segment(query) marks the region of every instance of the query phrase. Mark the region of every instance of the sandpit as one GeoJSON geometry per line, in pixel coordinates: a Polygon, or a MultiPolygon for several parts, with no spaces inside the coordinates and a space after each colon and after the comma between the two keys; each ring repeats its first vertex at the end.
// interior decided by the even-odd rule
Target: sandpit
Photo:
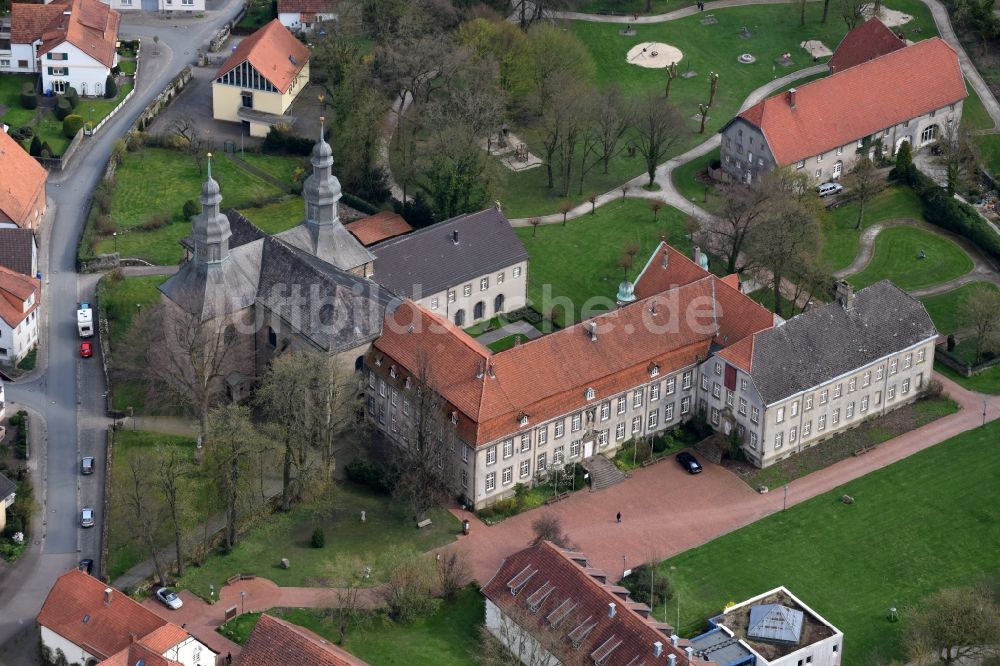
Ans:
{"type": "MultiPolygon", "coordinates": [[[[881,6],[878,18],[889,28],[897,27],[908,23],[913,20],[912,16],[899,11],[894,10],[881,6]]],[[[874,6],[870,3],[861,11],[866,19],[871,17],[873,12],[874,6]]]]}
{"type": "Polygon", "coordinates": [[[833,55],[832,51],[822,42],[818,40],[807,40],[799,45],[808,52],[810,56],[815,58],[831,56],[833,55]]]}
{"type": "Polygon", "coordinates": [[[627,54],[627,62],[646,68],[665,68],[674,63],[679,63],[683,57],[683,53],[676,47],[661,42],[642,42],[631,48],[627,54]]]}

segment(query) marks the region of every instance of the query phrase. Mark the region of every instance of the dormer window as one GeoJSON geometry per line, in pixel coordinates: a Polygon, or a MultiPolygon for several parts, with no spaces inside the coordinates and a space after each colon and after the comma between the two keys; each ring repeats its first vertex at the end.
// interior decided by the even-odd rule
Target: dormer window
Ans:
{"type": "Polygon", "coordinates": [[[390,367],[390,377],[393,379],[397,378],[397,371],[395,365],[394,365],[390,367]]]}
{"type": "Polygon", "coordinates": [[[529,418],[526,413],[522,412],[518,417],[519,425],[522,427],[527,426],[529,422],[529,418]]]}
{"type": "Polygon", "coordinates": [[[450,420],[452,424],[457,424],[458,422],[458,412],[456,411],[452,411],[450,415],[450,420]]]}
{"type": "Polygon", "coordinates": [[[408,390],[412,388],[412,379],[411,377],[407,377],[404,384],[404,388],[408,390]]]}
{"type": "Polygon", "coordinates": [[[596,394],[595,389],[591,387],[588,387],[585,392],[585,396],[587,400],[592,400],[595,398],[596,394]]]}
{"type": "Polygon", "coordinates": [[[381,367],[382,363],[382,356],[380,355],[375,357],[375,363],[377,367],[381,367]]]}
{"type": "Polygon", "coordinates": [[[660,365],[653,363],[649,369],[649,373],[650,377],[655,377],[659,376],[660,372],[660,365]]]}

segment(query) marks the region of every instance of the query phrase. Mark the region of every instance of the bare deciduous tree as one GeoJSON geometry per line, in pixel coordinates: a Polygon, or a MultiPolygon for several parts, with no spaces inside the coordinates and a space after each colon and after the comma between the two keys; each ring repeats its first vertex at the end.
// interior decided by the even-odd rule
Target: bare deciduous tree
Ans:
{"type": "Polygon", "coordinates": [[[427,556],[397,549],[388,553],[386,562],[386,582],[379,590],[392,618],[400,623],[409,623],[421,616],[432,613],[438,608],[440,601],[433,596],[435,574],[432,562],[427,556]]]}
{"type": "Polygon", "coordinates": [[[846,180],[846,185],[857,202],[859,207],[856,229],[860,230],[863,225],[865,207],[885,186],[885,182],[881,175],[867,155],[859,155],[846,180]]]}
{"type": "Polygon", "coordinates": [[[556,515],[552,513],[543,513],[532,522],[532,529],[534,536],[531,542],[532,546],[543,541],[548,541],[562,548],[573,548],[572,543],[569,537],[563,530],[561,519],[556,515]]]}
{"type": "Polygon", "coordinates": [[[446,600],[453,600],[461,589],[469,583],[471,575],[466,556],[464,552],[454,549],[437,555],[437,566],[438,580],[442,596],[446,600]]]}
{"type": "Polygon", "coordinates": [[[975,336],[975,364],[981,363],[984,352],[996,346],[1000,335],[1000,293],[995,289],[985,286],[978,286],[968,293],[960,305],[959,318],[963,326],[972,330],[975,336]]]}
{"type": "Polygon", "coordinates": [[[1000,655],[1000,606],[997,602],[995,591],[988,585],[982,583],[971,587],[948,588],[938,591],[927,598],[922,606],[907,616],[908,642],[911,657],[920,660],[931,657],[928,661],[917,662],[949,664],[966,663],[985,658],[994,658],[1000,655]]]}
{"type": "Polygon", "coordinates": [[[137,455],[130,455],[128,459],[126,470],[126,480],[123,497],[125,504],[129,510],[129,517],[135,533],[139,535],[152,561],[157,579],[162,586],[167,584],[164,568],[160,560],[159,550],[161,543],[157,537],[163,514],[163,504],[156,495],[154,487],[153,470],[137,455]]]}
{"type": "Polygon", "coordinates": [[[947,188],[949,195],[953,195],[961,189],[976,186],[978,177],[978,165],[980,161],[977,146],[965,127],[956,130],[950,128],[940,135],[934,146],[937,155],[935,161],[945,167],[947,176],[947,188]]]}
{"type": "Polygon", "coordinates": [[[720,195],[724,205],[718,216],[718,221],[707,228],[706,235],[707,245],[717,254],[725,258],[728,273],[735,273],[743,268],[740,263],[740,256],[747,237],[768,207],[768,179],[762,178],[748,186],[738,182],[729,182],[720,186],[720,195]]]}
{"type": "Polygon", "coordinates": [[[191,471],[191,462],[174,446],[165,447],[157,446],[150,466],[154,470],[153,479],[154,486],[160,493],[165,509],[167,520],[172,528],[175,550],[177,574],[179,578],[184,575],[185,559],[183,544],[183,532],[184,518],[189,509],[191,499],[184,484],[191,471]]]}
{"type": "Polygon", "coordinates": [[[686,128],[684,119],[673,105],[665,102],[654,94],[649,94],[636,105],[633,120],[633,142],[644,161],[650,185],[654,183],[656,167],[662,162],[673,147],[681,140],[686,128]]]}

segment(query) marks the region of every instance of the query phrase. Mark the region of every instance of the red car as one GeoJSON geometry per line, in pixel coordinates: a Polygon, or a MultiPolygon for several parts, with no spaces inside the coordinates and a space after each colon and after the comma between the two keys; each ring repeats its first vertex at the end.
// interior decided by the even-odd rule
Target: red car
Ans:
{"type": "Polygon", "coordinates": [[[80,356],[83,358],[88,358],[92,357],[93,353],[93,349],[91,343],[87,341],[80,342],[80,356]]]}

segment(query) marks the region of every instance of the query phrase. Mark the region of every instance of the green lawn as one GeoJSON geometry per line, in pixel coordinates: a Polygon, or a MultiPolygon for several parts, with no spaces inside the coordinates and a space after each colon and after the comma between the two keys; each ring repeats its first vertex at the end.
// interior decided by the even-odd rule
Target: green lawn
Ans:
{"type": "Polygon", "coordinates": [[[587,13],[596,13],[602,10],[612,10],[617,12],[638,13],[642,16],[661,14],[687,6],[696,4],[687,0],[676,2],[672,0],[580,0],[574,7],[575,11],[587,13]],[[649,5],[649,11],[647,11],[647,1],[649,5]]]}
{"type": "MultiPolygon", "coordinates": [[[[822,255],[831,270],[841,270],[850,265],[857,256],[861,232],[857,228],[858,205],[852,202],[824,212],[820,217],[823,240],[822,255]]],[[[863,228],[882,221],[897,219],[922,219],[922,204],[919,198],[911,188],[903,186],[890,186],[866,205],[863,228]]]]}
{"type": "Polygon", "coordinates": [[[996,177],[1000,177],[1000,135],[996,134],[992,135],[987,135],[977,136],[976,140],[980,153],[984,167],[992,174],[996,177]]]}
{"type": "MultiPolygon", "coordinates": [[[[773,312],[775,311],[775,304],[773,288],[764,287],[748,294],[751,299],[759,303],[773,312]]],[[[795,308],[793,308],[793,304],[789,299],[782,295],[781,298],[783,317],[787,319],[797,313],[795,308]]]]}
{"type": "MultiPolygon", "coordinates": [[[[374,666],[407,666],[411,664],[429,664],[453,666],[472,666],[477,663],[475,653],[479,643],[479,630],[484,618],[484,600],[475,585],[460,591],[455,601],[442,604],[436,613],[407,625],[396,624],[379,613],[372,613],[360,626],[349,628],[343,648],[374,666]]],[[[310,630],[336,644],[339,635],[335,622],[320,609],[272,609],[269,613],[310,630]]],[[[259,613],[248,613],[220,627],[219,632],[242,645],[260,617],[259,613]]]]}
{"type": "Polygon", "coordinates": [[[308,159],[300,157],[279,155],[270,155],[254,152],[246,152],[235,155],[254,167],[289,185],[292,184],[296,169],[302,169],[307,172],[311,173],[312,169],[308,159]]]}
{"type": "Polygon", "coordinates": [[[900,289],[913,290],[938,284],[965,274],[973,268],[973,261],[959,246],[949,239],[931,232],[911,227],[892,227],[882,231],[876,239],[874,256],[866,269],[847,278],[857,290],[883,279],[891,279],[900,289]],[[921,251],[926,252],[926,259],[918,258],[921,251]]]}
{"type": "Polygon", "coordinates": [[[500,352],[512,348],[519,343],[523,343],[528,341],[528,337],[522,334],[516,334],[500,339],[486,346],[493,352],[500,352]]]}
{"type": "Polygon", "coordinates": [[[38,77],[34,75],[5,74],[0,76],[0,104],[7,109],[0,119],[15,129],[29,124],[36,114],[36,110],[29,110],[21,107],[20,94],[24,83],[34,83],[38,77]]]}
{"type": "Polygon", "coordinates": [[[565,227],[560,224],[539,226],[536,230],[530,227],[515,229],[531,256],[528,290],[533,307],[541,312],[558,297],[568,298],[571,305],[567,306],[568,321],[576,321],[613,308],[618,287],[623,278],[623,270],[616,265],[628,244],[637,244],[640,248],[628,273],[632,281],[642,270],[660,240],[660,235],[665,234],[668,242],[682,252],[689,253],[691,245],[683,226],[684,214],[670,207],[662,209],[655,224],[647,200],[628,199],[599,207],[595,215],[586,215],[569,221],[565,227]]]}
{"type": "Polygon", "coordinates": [[[1000,500],[1000,457],[994,455],[1000,424],[996,422],[941,444],[664,562],[661,566],[677,592],[666,619],[676,622],[676,600],[680,600],[680,629],[685,636],[702,630],[706,619],[720,612],[727,602],[743,600],[782,584],[845,633],[844,664],[857,664],[878,649],[883,663],[903,656],[901,640],[907,625],[907,611],[929,594],[941,588],[968,584],[1000,572],[1000,514],[992,510],[1000,500]],[[902,610],[902,622],[889,624],[885,616],[890,606],[902,610]],[[848,506],[838,500],[845,493],[856,500],[848,506]]]}
{"type": "Polygon", "coordinates": [[[962,112],[962,128],[969,130],[986,130],[994,128],[994,124],[992,119],[987,112],[982,102],[974,88],[966,80],[966,85],[969,95],[964,101],[962,112]]]}
{"type": "Polygon", "coordinates": [[[303,220],[305,211],[303,197],[289,195],[281,199],[256,208],[243,208],[239,211],[248,219],[264,231],[270,234],[276,234],[298,225],[303,220]]]}
{"type": "MultiPolygon", "coordinates": [[[[193,462],[196,442],[191,438],[148,432],[130,430],[126,428],[117,432],[114,453],[112,487],[118,491],[111,493],[110,514],[108,518],[108,552],[107,573],[112,581],[149,555],[138,539],[130,520],[130,511],[124,498],[124,491],[130,480],[129,461],[134,458],[146,461],[152,449],[157,445],[176,447],[181,450],[186,458],[193,462]]],[[[192,477],[186,477],[185,482],[189,491],[205,490],[205,484],[192,477]]],[[[158,536],[166,543],[170,540],[169,526],[164,522],[159,525],[161,532],[158,536]]]]}
{"type": "MultiPolygon", "coordinates": [[[[275,17],[274,10],[274,6],[270,0],[252,0],[249,4],[246,12],[237,24],[238,28],[244,29],[252,32],[262,27],[269,22],[275,17]]],[[[248,32],[240,34],[250,34],[248,32]]]]}
{"type": "Polygon", "coordinates": [[[987,282],[974,282],[945,293],[920,299],[926,308],[939,332],[946,335],[956,332],[961,326],[958,312],[961,305],[969,293],[981,286],[996,292],[997,288],[994,284],[987,282]]]}
{"type": "Polygon", "coordinates": [[[251,572],[266,577],[283,586],[309,586],[342,579],[350,572],[347,568],[360,564],[373,567],[371,584],[379,583],[385,574],[381,567],[389,551],[398,547],[411,548],[421,552],[443,545],[454,539],[460,528],[458,520],[442,508],[430,511],[433,526],[417,530],[407,509],[390,498],[349,482],[335,484],[322,500],[295,506],[288,514],[276,513],[246,535],[240,544],[228,555],[212,554],[202,567],[190,567],[178,584],[207,599],[211,582],[220,590],[226,579],[238,572],[251,572]],[[314,549],[309,541],[315,527],[322,527],[326,534],[326,548],[314,549]],[[280,567],[280,558],[289,558],[292,567],[286,570],[280,567]],[[366,511],[367,522],[362,523],[359,516],[362,510],[366,511]]]}
{"type": "Polygon", "coordinates": [[[136,59],[131,59],[129,60],[119,60],[119,66],[120,70],[123,75],[134,75],[136,70],[137,64],[136,59]]]}
{"type": "Polygon", "coordinates": [[[978,374],[968,378],[958,374],[949,368],[937,362],[934,369],[969,390],[992,395],[1000,394],[1000,366],[994,366],[978,374]]]}
{"type": "Polygon", "coordinates": [[[155,304],[161,299],[161,292],[157,289],[167,278],[167,276],[146,276],[125,278],[116,282],[106,276],[100,282],[99,301],[109,322],[110,336],[110,345],[113,350],[121,343],[131,326],[134,318],[138,313],[137,304],[145,307],[155,304]]]}
{"type": "MultiPolygon", "coordinates": [[[[731,119],[750,92],[773,79],[813,65],[812,58],[798,45],[806,39],[820,39],[833,49],[847,32],[843,21],[831,19],[820,25],[822,3],[808,4],[806,27],[799,26],[795,6],[787,4],[729,8],[713,11],[719,24],[708,26],[700,25],[701,14],[665,23],[638,26],[634,37],[620,37],[621,25],[583,21],[566,22],[565,26],[585,43],[596,66],[592,83],[601,87],[617,83],[628,96],[638,96],[652,90],[662,93],[665,77],[662,70],[642,68],[626,62],[625,56],[629,48],[640,42],[657,41],[675,45],[685,54],[678,69],[696,71],[697,75],[690,78],[679,77],[673,82],[670,97],[686,119],[698,112],[698,104],[706,101],[709,89],[708,74],[713,71],[720,74],[717,96],[704,134],[697,134],[698,122],[689,119],[689,132],[669,156],[677,155],[704,141],[731,119]],[[783,52],[792,52],[794,64],[791,68],[775,67],[773,61],[783,52]],[[746,66],[737,62],[737,55],[748,51],[759,57],[756,63],[746,66]],[[738,36],[743,25],[754,33],[753,39],[745,40],[738,36]]],[[[544,172],[536,169],[518,173],[509,173],[498,194],[509,217],[515,218],[554,212],[566,200],[551,194],[545,186],[544,172]]],[[[623,154],[612,161],[609,175],[596,168],[585,178],[582,195],[573,186],[570,197],[575,204],[583,201],[588,191],[605,192],[644,171],[640,157],[629,158],[623,154]]],[[[905,30],[922,29],[919,39],[931,36],[937,32],[928,10],[917,0],[898,0],[890,5],[915,17],[905,30]]],[[[541,154],[540,135],[534,127],[521,125],[514,130],[535,154],[541,154]]]]}
{"type": "Polygon", "coordinates": [[[705,155],[680,166],[672,174],[672,179],[675,186],[688,201],[694,199],[698,206],[712,212],[720,210],[722,203],[722,198],[716,188],[706,185],[700,178],[707,178],[707,168],[712,161],[720,159],[720,149],[718,148],[705,155]]]}

